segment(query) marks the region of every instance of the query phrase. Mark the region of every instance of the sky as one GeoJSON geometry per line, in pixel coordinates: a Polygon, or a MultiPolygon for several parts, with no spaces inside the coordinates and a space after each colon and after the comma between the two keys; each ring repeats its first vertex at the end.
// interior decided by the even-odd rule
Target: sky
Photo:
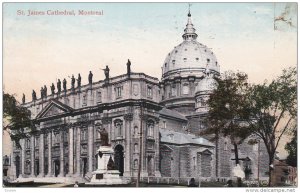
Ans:
{"type": "MultiPolygon", "coordinates": [[[[66,77],[70,89],[70,77],[74,74],[76,78],[79,72],[82,78],[82,84],[87,84],[89,71],[93,72],[95,81],[104,79],[103,70],[107,64],[110,69],[110,75],[114,76],[126,73],[127,58],[131,60],[133,72],[142,72],[161,79],[161,67],[168,53],[176,46],[182,42],[182,35],[187,21],[188,3],[3,3],[3,90],[16,96],[20,101],[24,92],[26,96],[26,101],[31,100],[31,95],[33,88],[40,98],[40,88],[45,85],[49,88],[52,83],[56,83],[57,79],[62,80],[66,77]],[[28,10],[35,11],[55,11],[74,10],[76,14],[78,10],[93,11],[104,11],[102,16],[87,16],[77,15],[73,16],[35,15],[27,16],[28,10]],[[18,15],[18,11],[23,11],[25,15],[18,15]]],[[[191,3],[192,20],[198,36],[198,41],[212,49],[218,60],[222,72],[229,70],[246,72],[249,76],[250,83],[261,83],[266,80],[270,81],[281,73],[284,68],[297,65],[297,3],[191,3]]]]}

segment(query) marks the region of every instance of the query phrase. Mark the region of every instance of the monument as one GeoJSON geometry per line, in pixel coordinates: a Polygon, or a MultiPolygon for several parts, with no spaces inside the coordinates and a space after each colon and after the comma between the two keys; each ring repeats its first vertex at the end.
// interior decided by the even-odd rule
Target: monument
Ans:
{"type": "Polygon", "coordinates": [[[101,135],[101,145],[99,149],[97,151],[98,160],[97,165],[97,170],[92,172],[92,176],[91,181],[86,184],[94,185],[98,185],[96,184],[103,185],[126,184],[130,182],[129,181],[124,179],[118,175],[121,173],[117,170],[116,171],[115,165],[113,160],[113,156],[114,152],[110,145],[108,143],[108,134],[105,129],[101,129],[100,133],[101,135]]]}

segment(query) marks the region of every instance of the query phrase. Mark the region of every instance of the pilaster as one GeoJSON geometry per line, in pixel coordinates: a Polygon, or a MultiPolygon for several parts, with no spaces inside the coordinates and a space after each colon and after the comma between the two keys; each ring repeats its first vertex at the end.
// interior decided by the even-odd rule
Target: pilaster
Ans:
{"type": "Polygon", "coordinates": [[[94,155],[93,148],[93,137],[94,139],[93,132],[93,125],[89,125],[88,128],[88,172],[90,175],[93,170],[93,153],[94,155]]]}
{"type": "Polygon", "coordinates": [[[48,134],[48,172],[47,177],[51,177],[53,176],[52,165],[52,131],[50,130],[48,134]]]}
{"type": "Polygon", "coordinates": [[[69,145],[68,143],[69,149],[69,171],[68,176],[71,177],[74,173],[74,148],[73,150],[74,145],[74,141],[73,137],[74,139],[73,131],[74,133],[74,128],[70,127],[69,130],[69,145]]]}
{"type": "Polygon", "coordinates": [[[34,169],[35,159],[34,154],[35,150],[34,143],[35,138],[33,134],[31,137],[30,143],[31,141],[31,177],[35,177],[34,169]]]}
{"type": "Polygon", "coordinates": [[[40,136],[39,140],[40,138],[39,149],[39,168],[40,166],[39,170],[39,174],[38,176],[40,177],[44,177],[44,134],[45,133],[41,132],[40,136]]]}
{"type": "Polygon", "coordinates": [[[64,175],[64,166],[65,168],[64,163],[64,132],[62,129],[60,132],[60,170],[59,177],[63,177],[64,175]]]}
{"type": "Polygon", "coordinates": [[[20,177],[25,177],[25,171],[24,173],[25,169],[24,171],[25,167],[24,168],[25,164],[25,139],[23,138],[24,139],[20,139],[21,151],[21,168],[20,177]]]}
{"type": "Polygon", "coordinates": [[[80,176],[80,145],[81,147],[80,140],[80,129],[78,126],[76,129],[76,175],[79,176],[80,176]]]}

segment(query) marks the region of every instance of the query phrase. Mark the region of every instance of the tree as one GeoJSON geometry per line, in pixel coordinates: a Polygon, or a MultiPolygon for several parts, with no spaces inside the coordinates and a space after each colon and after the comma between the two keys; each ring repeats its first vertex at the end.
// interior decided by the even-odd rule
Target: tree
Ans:
{"type": "Polygon", "coordinates": [[[286,144],[285,149],[287,150],[288,154],[286,161],[287,164],[294,167],[297,167],[297,133],[296,129],[293,133],[293,137],[291,141],[290,142],[286,144]]]}
{"type": "Polygon", "coordinates": [[[15,142],[18,147],[20,147],[19,139],[26,137],[26,132],[25,128],[29,129],[30,133],[35,131],[35,127],[33,122],[31,119],[31,113],[27,108],[22,106],[15,98],[14,96],[3,92],[3,131],[4,131],[8,132],[11,138],[11,140],[15,142]]]}
{"type": "Polygon", "coordinates": [[[272,186],[272,178],[273,168],[272,168],[277,148],[280,141],[283,135],[288,134],[296,130],[297,108],[297,75],[296,68],[290,68],[283,70],[283,73],[269,84],[266,82],[260,85],[254,85],[250,87],[248,95],[248,102],[250,117],[249,115],[248,123],[252,132],[261,138],[265,145],[269,156],[269,186],[272,186]]]}
{"type": "Polygon", "coordinates": [[[251,134],[248,129],[249,125],[244,123],[243,119],[248,119],[249,116],[247,103],[246,100],[248,99],[246,94],[249,86],[247,82],[248,78],[247,74],[239,72],[237,73],[229,72],[225,72],[222,77],[216,79],[218,84],[216,89],[212,92],[208,101],[209,111],[206,120],[207,128],[200,134],[204,135],[211,134],[214,136],[210,139],[216,141],[216,148],[218,148],[218,140],[221,135],[226,136],[230,136],[231,141],[234,146],[235,158],[235,163],[238,164],[240,160],[238,156],[238,145],[251,134]]]}

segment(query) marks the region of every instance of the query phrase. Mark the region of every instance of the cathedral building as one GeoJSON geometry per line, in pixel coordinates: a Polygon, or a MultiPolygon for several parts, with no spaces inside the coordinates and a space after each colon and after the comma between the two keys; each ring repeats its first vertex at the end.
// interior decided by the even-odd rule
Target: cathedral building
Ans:
{"type": "MultiPolygon", "coordinates": [[[[37,131],[20,140],[21,148],[13,147],[13,169],[15,178],[29,178],[47,181],[60,178],[81,180],[88,182],[92,174],[97,168],[97,150],[102,144],[103,136],[108,136],[108,143],[114,150],[114,164],[124,178],[136,178],[138,173],[139,158],[141,153],[141,177],[184,179],[192,178],[204,180],[226,180],[232,177],[232,169],[234,164],[231,141],[225,137],[214,143],[203,137],[199,136],[199,131],[206,128],[202,121],[209,109],[206,102],[210,94],[217,85],[214,78],[220,75],[220,67],[215,55],[208,47],[198,42],[196,31],[192,23],[191,14],[188,12],[188,20],[182,37],[184,41],[168,53],[162,67],[162,76],[161,80],[143,73],[136,73],[131,71],[131,64],[129,59],[127,65],[127,73],[114,77],[109,77],[109,67],[106,66],[104,80],[93,81],[93,75],[90,71],[88,85],[81,85],[80,73],[76,81],[73,75],[69,90],[65,79],[62,87],[59,79],[56,87],[52,84],[49,95],[46,87],[41,87],[41,98],[37,97],[34,90],[31,102],[22,102],[31,112],[37,131]]],[[[245,142],[240,153],[243,167],[252,169],[248,177],[255,179],[258,174],[258,167],[257,163],[267,157],[253,146],[249,145],[245,142]]],[[[259,177],[266,176],[267,166],[259,164],[259,177]]]]}

